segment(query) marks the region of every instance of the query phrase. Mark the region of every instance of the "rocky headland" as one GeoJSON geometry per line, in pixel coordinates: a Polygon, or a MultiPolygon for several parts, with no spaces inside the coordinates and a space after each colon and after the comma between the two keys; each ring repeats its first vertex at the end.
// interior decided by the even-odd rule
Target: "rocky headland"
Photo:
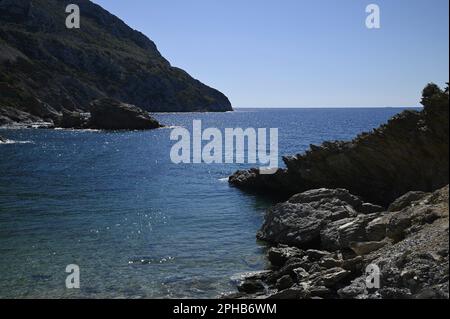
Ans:
{"type": "Polygon", "coordinates": [[[258,170],[240,171],[230,177],[230,183],[245,190],[263,194],[276,193],[288,200],[269,208],[257,238],[270,244],[267,256],[272,266],[269,270],[248,276],[238,285],[239,293],[225,297],[240,298],[304,299],[312,298],[386,298],[449,298],[449,202],[448,145],[449,119],[448,88],[443,90],[431,83],[423,92],[423,110],[419,112],[407,111],[395,117],[386,124],[370,133],[364,133],[351,142],[327,142],[320,146],[314,146],[305,154],[285,158],[287,169],[281,169],[274,175],[260,175],[258,170]],[[379,270],[379,287],[372,287],[366,283],[374,264],[379,270]]]}
{"type": "Polygon", "coordinates": [[[284,157],[286,168],[280,169],[273,175],[261,175],[258,169],[237,172],[229,178],[231,184],[242,189],[262,193],[280,195],[286,199],[295,194],[317,188],[344,188],[368,201],[385,206],[409,191],[414,190],[431,192],[448,184],[449,168],[449,101],[448,88],[443,91],[436,85],[431,84],[424,88],[422,102],[424,108],[420,111],[405,111],[391,119],[388,123],[368,133],[363,133],[351,141],[334,141],[326,142],[319,146],[313,145],[307,153],[284,157]]]}
{"type": "Polygon", "coordinates": [[[96,4],[88,0],[0,0],[0,125],[10,125],[14,123],[59,123],[64,113],[70,112],[81,113],[88,112],[92,101],[103,98],[112,98],[126,104],[134,105],[148,112],[180,112],[203,111],[219,112],[232,110],[231,104],[225,95],[193,78],[188,73],[171,65],[160,53],[154,43],[143,34],[128,27],[125,23],[96,4]],[[66,29],[66,7],[70,4],[78,4],[81,15],[81,27],[77,29],[66,29]]]}

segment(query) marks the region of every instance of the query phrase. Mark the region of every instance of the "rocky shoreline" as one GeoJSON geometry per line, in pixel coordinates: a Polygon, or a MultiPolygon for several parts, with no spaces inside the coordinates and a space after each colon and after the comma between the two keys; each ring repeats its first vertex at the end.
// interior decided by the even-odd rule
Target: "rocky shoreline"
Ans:
{"type": "Polygon", "coordinates": [[[448,89],[442,90],[432,83],[424,89],[422,102],[424,109],[420,112],[407,111],[395,117],[387,124],[350,142],[327,142],[320,146],[314,146],[305,154],[285,158],[287,169],[281,169],[274,175],[260,175],[257,169],[236,172],[229,180],[230,184],[245,190],[262,194],[275,193],[288,200],[269,209],[257,237],[271,246],[267,254],[271,269],[246,277],[238,286],[239,293],[225,296],[223,298],[262,298],[279,299],[354,298],[358,299],[449,298],[449,200],[448,147],[449,117],[448,89]],[[379,286],[373,287],[365,281],[373,275],[373,270],[378,272],[379,286]]]}
{"type": "Polygon", "coordinates": [[[274,246],[269,249],[267,256],[272,266],[270,270],[247,277],[238,286],[239,293],[226,296],[225,298],[258,298],[281,299],[337,298],[375,299],[384,298],[449,298],[448,286],[449,282],[449,223],[448,210],[449,190],[447,186],[433,193],[411,192],[399,198],[385,211],[366,203],[342,189],[321,189],[309,191],[292,197],[288,202],[277,205],[269,210],[264,226],[258,234],[258,238],[268,241],[274,246]],[[368,289],[366,285],[366,270],[369,265],[376,265],[380,270],[380,289],[368,289]]]}
{"type": "Polygon", "coordinates": [[[113,99],[107,98],[102,99],[94,100],[91,104],[88,112],[73,112],[65,110],[60,114],[55,114],[53,121],[49,122],[38,121],[34,122],[24,121],[26,122],[14,122],[4,127],[17,128],[27,128],[50,129],[58,128],[69,129],[84,129],[107,130],[149,130],[164,127],[147,112],[136,106],[123,103],[113,99]]]}

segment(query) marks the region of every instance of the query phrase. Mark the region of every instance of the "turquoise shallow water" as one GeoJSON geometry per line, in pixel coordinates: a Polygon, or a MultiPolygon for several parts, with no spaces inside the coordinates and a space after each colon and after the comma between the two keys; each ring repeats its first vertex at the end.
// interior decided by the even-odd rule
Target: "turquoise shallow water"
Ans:
{"type": "MultiPolygon", "coordinates": [[[[236,170],[246,168],[253,165],[205,165],[175,165],[170,160],[170,128],[140,132],[108,132],[53,130],[14,130],[0,129],[0,135],[17,142],[0,146],[0,298],[168,298],[210,298],[235,289],[232,278],[235,274],[265,269],[264,245],[256,241],[255,234],[262,222],[265,210],[272,202],[231,188],[223,179],[236,170]],[[81,290],[67,290],[65,286],[65,267],[69,264],[78,264],[81,270],[81,290]]],[[[369,130],[384,122],[402,109],[297,109],[293,110],[253,109],[221,114],[157,114],[157,118],[165,125],[191,128],[193,119],[202,119],[204,127],[230,128],[237,127],[278,127],[280,155],[291,155],[306,150],[311,143],[316,144],[326,140],[350,139],[360,132],[369,130]]]]}

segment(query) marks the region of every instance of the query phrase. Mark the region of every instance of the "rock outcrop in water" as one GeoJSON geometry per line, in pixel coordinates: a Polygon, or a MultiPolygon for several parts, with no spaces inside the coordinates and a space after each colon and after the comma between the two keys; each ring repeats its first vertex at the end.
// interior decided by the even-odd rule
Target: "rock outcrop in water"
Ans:
{"type": "Polygon", "coordinates": [[[275,245],[268,252],[268,258],[272,265],[272,269],[246,278],[239,286],[240,293],[228,297],[243,298],[301,299],[310,298],[449,298],[449,188],[447,186],[432,193],[408,193],[396,202],[402,204],[400,210],[390,211],[380,210],[377,206],[364,203],[357,197],[342,189],[337,190],[319,189],[296,195],[287,202],[276,206],[268,212],[265,223],[259,234],[260,239],[268,240],[275,245]],[[366,284],[368,265],[376,265],[380,271],[380,289],[370,289],[366,284]]]}
{"type": "Polygon", "coordinates": [[[82,113],[88,111],[91,101],[101,98],[113,98],[128,104],[132,104],[151,112],[227,111],[232,110],[230,102],[222,93],[205,85],[194,79],[184,71],[173,66],[161,56],[155,44],[144,35],[130,28],[122,21],[99,6],[87,0],[0,0],[0,125],[15,122],[58,121],[63,111],[77,112],[82,113]],[[67,4],[78,4],[81,12],[81,29],[67,29],[65,23],[67,15],[65,11],[67,4]]]}
{"type": "Polygon", "coordinates": [[[260,175],[257,169],[236,172],[229,180],[231,184],[243,189],[265,193],[276,193],[286,197],[311,189],[324,187],[348,189],[351,193],[361,196],[366,200],[382,205],[387,205],[407,191],[432,191],[449,184],[449,101],[448,88],[443,92],[435,85],[430,84],[424,91],[422,102],[424,109],[420,112],[406,111],[391,119],[388,123],[369,133],[362,134],[350,142],[337,141],[324,143],[320,146],[311,146],[310,150],[304,154],[284,158],[287,169],[280,169],[275,175],[260,175]]]}
{"type": "Polygon", "coordinates": [[[113,99],[105,98],[92,101],[90,109],[90,113],[84,113],[64,111],[60,121],[56,124],[62,128],[85,129],[116,130],[145,130],[154,129],[162,127],[160,123],[149,115],[149,113],[133,105],[125,104],[113,99]]]}
{"type": "Polygon", "coordinates": [[[90,110],[91,116],[89,124],[90,128],[110,130],[131,129],[139,130],[154,129],[162,126],[146,112],[135,106],[123,103],[110,99],[100,99],[93,102],[90,110]]]}
{"type": "Polygon", "coordinates": [[[6,143],[6,139],[1,136],[0,137],[0,143],[6,143]]]}

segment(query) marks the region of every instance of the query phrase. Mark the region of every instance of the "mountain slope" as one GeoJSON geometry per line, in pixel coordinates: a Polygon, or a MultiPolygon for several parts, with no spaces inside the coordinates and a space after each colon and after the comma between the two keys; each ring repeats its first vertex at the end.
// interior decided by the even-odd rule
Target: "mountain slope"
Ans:
{"type": "Polygon", "coordinates": [[[148,111],[158,112],[219,111],[228,111],[232,109],[229,101],[222,93],[201,83],[182,70],[171,66],[169,62],[163,58],[152,41],[142,34],[130,28],[122,21],[97,5],[87,0],[0,0],[0,124],[9,120],[21,121],[37,119],[52,119],[63,109],[74,111],[87,111],[91,100],[103,97],[114,98],[129,104],[134,104],[148,111]],[[65,25],[66,16],[65,9],[70,2],[79,5],[81,13],[81,29],[67,29],[65,25]]]}

